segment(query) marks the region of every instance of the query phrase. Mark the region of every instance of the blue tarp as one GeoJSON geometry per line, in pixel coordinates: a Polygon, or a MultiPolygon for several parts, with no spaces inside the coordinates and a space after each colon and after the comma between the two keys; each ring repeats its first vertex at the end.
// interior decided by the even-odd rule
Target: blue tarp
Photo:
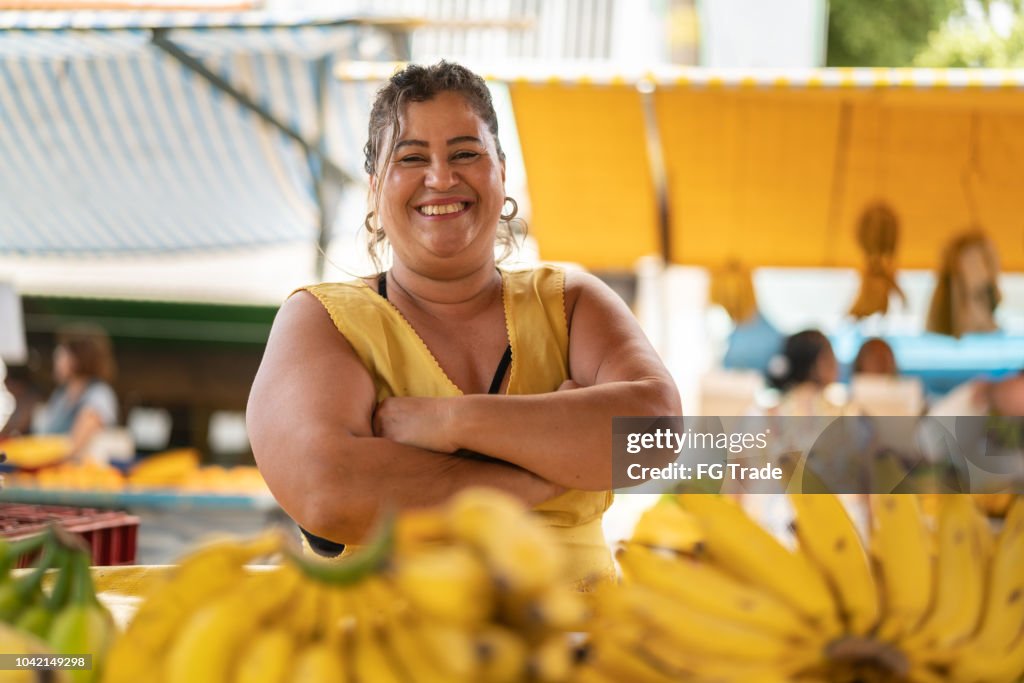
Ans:
{"type": "MultiPolygon", "coordinates": [[[[321,208],[330,214],[335,193],[324,192],[325,177],[335,182],[362,178],[362,148],[374,83],[340,83],[331,76],[336,61],[365,56],[359,43],[369,30],[360,18],[335,15],[278,16],[262,13],[0,12],[0,253],[41,254],[88,254],[176,252],[311,241],[319,237],[321,208]],[[270,123],[175,55],[177,49],[282,125],[270,123]]],[[[379,41],[382,58],[392,58],[387,41],[379,41]]]]}

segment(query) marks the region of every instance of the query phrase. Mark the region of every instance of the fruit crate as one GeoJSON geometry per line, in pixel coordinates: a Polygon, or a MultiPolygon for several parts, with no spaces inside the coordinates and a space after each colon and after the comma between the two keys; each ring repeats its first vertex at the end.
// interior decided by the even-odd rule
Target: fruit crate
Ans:
{"type": "MultiPolygon", "coordinates": [[[[98,566],[129,565],[135,563],[139,518],[123,512],[89,508],[26,504],[0,503],[0,538],[12,540],[34,535],[43,531],[52,523],[56,523],[66,530],[80,536],[91,549],[91,565],[98,566]]],[[[35,558],[27,555],[20,560],[19,567],[30,566],[35,558]]]]}

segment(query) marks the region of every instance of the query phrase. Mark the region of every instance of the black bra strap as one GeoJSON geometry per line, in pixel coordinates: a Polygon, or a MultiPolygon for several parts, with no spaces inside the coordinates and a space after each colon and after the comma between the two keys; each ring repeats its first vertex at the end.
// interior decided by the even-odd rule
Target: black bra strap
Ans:
{"type": "Polygon", "coordinates": [[[386,274],[387,273],[383,272],[378,276],[378,294],[387,301],[388,298],[387,293],[386,274]]]}
{"type": "Polygon", "coordinates": [[[500,361],[487,394],[498,394],[504,377],[512,360],[512,350],[510,344],[506,349],[500,361]]]}

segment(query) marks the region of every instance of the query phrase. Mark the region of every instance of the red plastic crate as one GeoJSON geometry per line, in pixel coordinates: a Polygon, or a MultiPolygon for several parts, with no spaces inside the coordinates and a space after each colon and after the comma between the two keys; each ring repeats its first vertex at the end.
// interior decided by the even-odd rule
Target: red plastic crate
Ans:
{"type": "MultiPolygon", "coordinates": [[[[123,512],[88,508],[8,503],[0,503],[0,537],[12,540],[31,536],[43,531],[52,523],[56,523],[66,530],[80,536],[92,550],[91,564],[95,566],[128,565],[135,564],[139,518],[123,512]]],[[[19,567],[30,566],[35,558],[31,556],[24,556],[19,562],[19,567]]]]}

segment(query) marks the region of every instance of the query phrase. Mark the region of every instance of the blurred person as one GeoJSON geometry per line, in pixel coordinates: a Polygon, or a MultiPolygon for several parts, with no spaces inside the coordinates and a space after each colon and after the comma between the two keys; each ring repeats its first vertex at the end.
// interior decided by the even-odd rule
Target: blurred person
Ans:
{"type": "Polygon", "coordinates": [[[39,434],[66,434],[71,437],[71,457],[79,457],[92,439],[103,430],[116,424],[118,417],[118,403],[116,395],[110,384],[115,374],[115,366],[110,339],[103,329],[92,325],[75,325],[59,330],[53,357],[53,376],[58,386],[33,420],[33,432],[39,434]]]}
{"type": "Polygon", "coordinates": [[[899,376],[899,370],[893,350],[887,342],[880,338],[875,337],[867,340],[862,344],[855,357],[853,364],[853,374],[859,374],[880,375],[894,377],[899,376]]]}
{"type": "Polygon", "coordinates": [[[0,440],[25,435],[31,432],[33,416],[43,400],[43,393],[35,380],[32,369],[29,365],[19,365],[17,366],[7,366],[4,381],[4,388],[12,396],[14,403],[14,410],[8,417],[6,422],[0,430],[0,440]]]}
{"type": "Polygon", "coordinates": [[[839,415],[844,413],[844,406],[835,402],[827,396],[826,389],[839,380],[839,366],[828,338],[818,330],[808,329],[792,335],[785,339],[780,353],[769,362],[768,375],[769,384],[780,393],[778,404],[770,412],[777,415],[808,416],[827,415],[839,415]]]}
{"type": "Polygon", "coordinates": [[[362,540],[381,509],[433,506],[468,486],[486,485],[507,491],[531,506],[569,550],[570,570],[580,587],[614,576],[614,566],[601,529],[601,518],[611,501],[611,426],[613,415],[679,415],[679,391],[624,302],[596,277],[549,266],[516,272],[498,268],[494,247],[512,245],[509,221],[516,217],[516,202],[505,195],[505,166],[491,97],[483,79],[459,65],[442,62],[428,67],[412,65],[394,75],[378,93],[372,108],[364,162],[370,183],[369,212],[364,222],[377,275],[348,282],[320,284],[300,289],[286,300],[277,316],[249,398],[247,424],[256,462],[283,509],[301,526],[314,552],[331,556],[362,540]],[[392,267],[380,268],[380,248],[390,246],[392,267]]]}

